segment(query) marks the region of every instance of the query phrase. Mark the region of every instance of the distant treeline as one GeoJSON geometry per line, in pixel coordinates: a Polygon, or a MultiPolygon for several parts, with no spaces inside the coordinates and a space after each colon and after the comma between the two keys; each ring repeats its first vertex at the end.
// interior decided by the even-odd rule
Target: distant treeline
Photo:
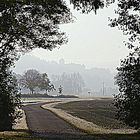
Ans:
{"type": "Polygon", "coordinates": [[[69,74],[64,73],[61,75],[52,75],[51,80],[52,78],[52,83],[57,87],[59,87],[59,85],[62,85],[64,93],[67,93],[72,94],[72,93],[77,95],[78,94],[82,93],[83,91],[83,87],[84,89],[85,85],[84,81],[82,77],[79,73],[75,73],[69,74]]]}
{"type": "MultiPolygon", "coordinates": [[[[24,56],[17,62],[15,69],[15,72],[18,73],[22,73],[26,70],[30,68],[31,69],[35,69],[41,72],[42,73],[47,72],[48,75],[52,83],[56,83],[56,91],[58,86],[57,81],[61,81],[61,83],[63,86],[63,91],[69,91],[72,93],[70,94],[75,94],[74,91],[75,92],[73,88],[73,91],[71,91],[69,89],[70,85],[66,86],[67,84],[64,85],[62,81],[64,81],[62,77],[63,74],[66,78],[66,79],[70,79],[70,75],[76,74],[79,73],[82,78],[82,81],[84,81],[84,88],[82,85],[82,91],[84,94],[89,92],[87,91],[89,91],[94,95],[96,96],[104,94],[103,93],[103,84],[104,82],[104,87],[105,95],[109,95],[116,94],[118,91],[116,87],[114,85],[114,78],[115,74],[111,73],[109,69],[101,68],[93,68],[87,69],[84,65],[80,64],[70,63],[65,63],[64,59],[62,59],[58,62],[53,61],[49,62],[42,60],[37,57],[28,55],[24,56]],[[57,77],[56,79],[53,77],[57,77]]],[[[36,88],[36,92],[40,90],[36,88]]],[[[71,80],[65,80],[65,82],[69,81],[71,80]]],[[[26,90],[25,88],[24,91],[26,90]]]]}
{"type": "MultiPolygon", "coordinates": [[[[41,73],[38,71],[34,69],[30,69],[26,71],[25,70],[24,74],[20,75],[16,75],[18,82],[19,88],[21,91],[21,93],[23,93],[23,91],[28,90],[31,97],[34,95],[37,96],[41,96],[41,95],[36,93],[42,93],[45,95],[42,95],[43,96],[46,97],[48,96],[51,97],[51,95],[49,96],[47,92],[54,91],[58,93],[55,95],[62,95],[63,93],[68,94],[70,94],[77,95],[81,93],[85,85],[81,75],[79,73],[75,73],[69,74],[64,73],[61,75],[52,75],[51,80],[53,81],[50,81],[50,80],[47,73],[41,73]]],[[[26,94],[23,96],[27,96],[26,94]]],[[[24,93],[28,93],[26,92],[24,92],[24,93]]]]}

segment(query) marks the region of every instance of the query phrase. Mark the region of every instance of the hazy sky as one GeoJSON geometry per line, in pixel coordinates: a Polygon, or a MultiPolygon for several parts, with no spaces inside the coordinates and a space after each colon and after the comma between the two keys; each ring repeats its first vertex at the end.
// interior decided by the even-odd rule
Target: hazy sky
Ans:
{"type": "Polygon", "coordinates": [[[46,60],[49,61],[59,61],[59,59],[64,58],[67,64],[68,63],[79,63],[83,64],[88,68],[95,67],[102,68],[100,67],[108,68],[112,71],[114,71],[117,66],[119,65],[120,59],[125,57],[128,53],[127,49],[123,44],[124,36],[123,36],[121,31],[118,31],[118,29],[109,27],[108,24],[109,24],[108,17],[114,17],[114,10],[115,5],[113,5],[108,8],[104,8],[103,10],[98,10],[96,16],[94,12],[93,12],[87,15],[83,14],[74,10],[71,11],[73,11],[73,15],[77,18],[74,23],[69,24],[61,26],[61,30],[65,31],[68,37],[69,41],[66,45],[61,46],[59,49],[57,48],[52,51],[48,51],[40,49],[33,50],[30,54],[31,54],[46,60]]]}

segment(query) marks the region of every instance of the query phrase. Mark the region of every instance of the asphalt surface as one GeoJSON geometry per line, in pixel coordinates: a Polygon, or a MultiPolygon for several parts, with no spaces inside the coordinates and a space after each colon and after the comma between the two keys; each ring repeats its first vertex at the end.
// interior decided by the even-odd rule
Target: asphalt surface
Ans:
{"type": "Polygon", "coordinates": [[[104,140],[102,139],[97,137],[95,138],[94,136],[88,135],[87,134],[82,132],[62,119],[60,118],[50,111],[42,108],[40,107],[44,104],[48,104],[46,103],[40,103],[36,104],[32,104],[24,106],[23,109],[25,111],[27,124],[29,129],[35,137],[36,136],[47,137],[47,140],[83,140],[104,140]]]}

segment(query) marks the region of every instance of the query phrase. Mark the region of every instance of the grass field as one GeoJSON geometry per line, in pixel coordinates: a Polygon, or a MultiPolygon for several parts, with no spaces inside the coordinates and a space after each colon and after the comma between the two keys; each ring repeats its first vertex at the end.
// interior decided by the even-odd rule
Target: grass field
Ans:
{"type": "Polygon", "coordinates": [[[16,131],[18,130],[14,131],[15,130],[11,131],[8,131],[0,132],[0,140],[30,140],[31,138],[29,133],[22,131],[16,131]]]}
{"type": "Polygon", "coordinates": [[[92,122],[97,125],[101,126],[105,128],[112,129],[127,128],[129,127],[123,124],[119,121],[117,120],[115,116],[116,114],[116,110],[114,106],[113,107],[113,103],[112,99],[101,99],[103,100],[99,100],[79,101],[70,102],[63,104],[58,104],[58,105],[54,107],[57,108],[65,110],[72,115],[86,120],[92,122]]]}
{"type": "MultiPolygon", "coordinates": [[[[113,105],[113,101],[110,99],[104,99],[100,100],[92,100],[86,101],[88,100],[82,101],[76,101],[65,103],[59,104],[54,107],[60,109],[64,110],[70,114],[94,123],[105,128],[111,129],[128,128],[130,128],[129,127],[123,124],[121,123],[123,122],[118,121],[115,116],[116,114],[116,110],[114,106],[113,105]]],[[[95,136],[100,136],[98,137],[104,138],[107,140],[140,140],[140,134],[136,133],[128,134],[121,134],[115,133],[109,134],[101,133],[99,134],[95,134],[95,136]]]]}
{"type": "MultiPolygon", "coordinates": [[[[120,122],[115,118],[116,110],[113,106],[112,104],[112,100],[110,99],[103,99],[101,100],[94,100],[86,101],[88,100],[80,101],[75,101],[57,105],[56,108],[60,108],[75,116],[77,116],[84,119],[88,121],[90,121],[100,126],[102,126],[106,128],[127,128],[127,126],[120,124],[120,122]]],[[[26,131],[14,130],[16,131],[10,132],[0,132],[0,140],[50,140],[47,138],[37,137],[26,131]]],[[[96,137],[100,137],[105,139],[106,140],[140,140],[140,134],[114,134],[116,133],[109,134],[101,133],[99,134],[92,134],[96,137]]]]}
{"type": "Polygon", "coordinates": [[[8,131],[0,132],[0,140],[49,140],[46,138],[38,137],[31,134],[30,132],[22,130],[14,130],[12,131],[8,131]]]}

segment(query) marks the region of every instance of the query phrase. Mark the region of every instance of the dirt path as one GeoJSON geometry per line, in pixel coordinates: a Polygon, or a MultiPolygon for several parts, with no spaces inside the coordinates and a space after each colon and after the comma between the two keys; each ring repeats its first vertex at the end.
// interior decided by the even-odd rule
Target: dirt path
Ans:
{"type": "Polygon", "coordinates": [[[47,137],[47,140],[49,139],[65,140],[74,140],[72,139],[81,140],[103,140],[100,138],[96,138],[92,136],[90,136],[80,131],[66,122],[62,119],[58,117],[53,113],[40,107],[41,106],[47,103],[39,103],[37,104],[27,105],[23,107],[24,110],[26,114],[27,122],[29,130],[31,130],[32,131],[34,135],[40,136],[44,136],[47,137]]]}

